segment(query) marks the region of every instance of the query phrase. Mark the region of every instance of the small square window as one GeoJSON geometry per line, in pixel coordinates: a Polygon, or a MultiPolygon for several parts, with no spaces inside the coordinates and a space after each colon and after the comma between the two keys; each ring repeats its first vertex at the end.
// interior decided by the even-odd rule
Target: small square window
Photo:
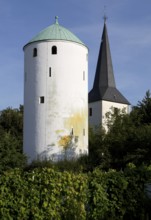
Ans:
{"type": "Polygon", "coordinates": [[[39,103],[42,103],[40,104],[44,103],[44,96],[41,96],[39,100],[39,103]]]}

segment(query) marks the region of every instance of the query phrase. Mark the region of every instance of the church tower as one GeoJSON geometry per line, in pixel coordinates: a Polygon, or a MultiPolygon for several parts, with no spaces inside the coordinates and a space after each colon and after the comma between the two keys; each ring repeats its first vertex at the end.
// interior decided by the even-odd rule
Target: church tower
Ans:
{"type": "Polygon", "coordinates": [[[30,161],[37,159],[51,159],[55,161],[65,158],[69,159],[77,157],[79,155],[88,153],[88,49],[82,41],[72,33],[58,23],[58,17],[55,18],[55,23],[43,30],[24,46],[24,98],[24,152],[28,157],[30,161]]]}
{"type": "Polygon", "coordinates": [[[111,108],[116,108],[121,109],[125,108],[125,110],[128,114],[129,110],[129,106],[130,104],[128,100],[120,93],[116,87],[113,69],[111,56],[109,43],[107,30],[106,21],[106,17],[105,19],[103,31],[100,48],[98,59],[95,76],[93,87],[91,91],[89,93],[89,126],[93,128],[99,126],[100,124],[104,126],[105,126],[105,114],[111,110],[111,108]]]}

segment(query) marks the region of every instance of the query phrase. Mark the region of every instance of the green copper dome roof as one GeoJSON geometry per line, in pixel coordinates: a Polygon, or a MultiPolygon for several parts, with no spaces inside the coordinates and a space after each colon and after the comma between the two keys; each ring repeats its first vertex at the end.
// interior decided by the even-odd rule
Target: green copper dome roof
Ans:
{"type": "Polygon", "coordinates": [[[52,26],[49,26],[43,30],[28,42],[28,44],[31,43],[39,41],[52,40],[62,40],[75,42],[83,45],[85,44],[77,37],[71,32],[65,28],[59,25],[58,21],[58,17],[56,15],[55,19],[55,21],[56,19],[55,24],[51,25],[52,26]]]}

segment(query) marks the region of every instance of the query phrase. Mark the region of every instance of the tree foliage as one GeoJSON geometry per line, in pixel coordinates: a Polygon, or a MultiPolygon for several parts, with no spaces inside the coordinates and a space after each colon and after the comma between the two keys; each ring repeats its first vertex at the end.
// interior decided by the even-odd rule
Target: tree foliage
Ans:
{"type": "Polygon", "coordinates": [[[25,166],[26,158],[23,154],[23,106],[19,106],[21,108],[17,109],[8,108],[0,112],[0,171],[5,170],[16,167],[21,167],[25,166]]]}
{"type": "Polygon", "coordinates": [[[138,124],[138,125],[147,124],[151,124],[151,94],[149,90],[146,93],[145,98],[144,96],[143,100],[138,102],[137,106],[134,106],[132,111],[131,114],[131,115],[134,120],[134,122],[138,124]]]}
{"type": "Polygon", "coordinates": [[[128,163],[133,163],[138,166],[142,164],[150,164],[151,158],[151,96],[149,91],[147,91],[145,96],[141,102],[138,102],[138,105],[133,107],[130,114],[125,113],[124,108],[122,111],[118,110],[111,109],[111,111],[107,113],[107,120],[108,132],[102,134],[102,132],[97,132],[89,136],[90,140],[90,146],[89,144],[90,152],[90,157],[94,162],[93,166],[100,166],[103,168],[112,168],[120,170],[125,168],[128,163]],[[106,165],[102,159],[101,151],[104,152],[103,157],[106,160],[106,165]]]}

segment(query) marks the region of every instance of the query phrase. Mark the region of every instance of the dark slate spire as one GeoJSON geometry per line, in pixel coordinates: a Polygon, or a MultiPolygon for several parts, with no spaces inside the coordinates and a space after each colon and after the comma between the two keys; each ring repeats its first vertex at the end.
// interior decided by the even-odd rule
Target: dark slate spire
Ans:
{"type": "Polygon", "coordinates": [[[126,98],[116,89],[116,85],[115,82],[113,69],[111,56],[109,43],[107,31],[106,22],[104,22],[104,25],[102,37],[100,48],[97,65],[94,82],[93,87],[93,88],[89,93],[89,103],[101,100],[103,100],[120,103],[126,104],[130,104],[126,98]]]}
{"type": "Polygon", "coordinates": [[[98,60],[96,71],[96,73],[94,83],[94,87],[100,87],[104,86],[109,87],[116,87],[115,84],[114,76],[113,71],[111,56],[109,44],[107,31],[106,24],[104,24],[104,26],[101,43],[98,60]]]}

